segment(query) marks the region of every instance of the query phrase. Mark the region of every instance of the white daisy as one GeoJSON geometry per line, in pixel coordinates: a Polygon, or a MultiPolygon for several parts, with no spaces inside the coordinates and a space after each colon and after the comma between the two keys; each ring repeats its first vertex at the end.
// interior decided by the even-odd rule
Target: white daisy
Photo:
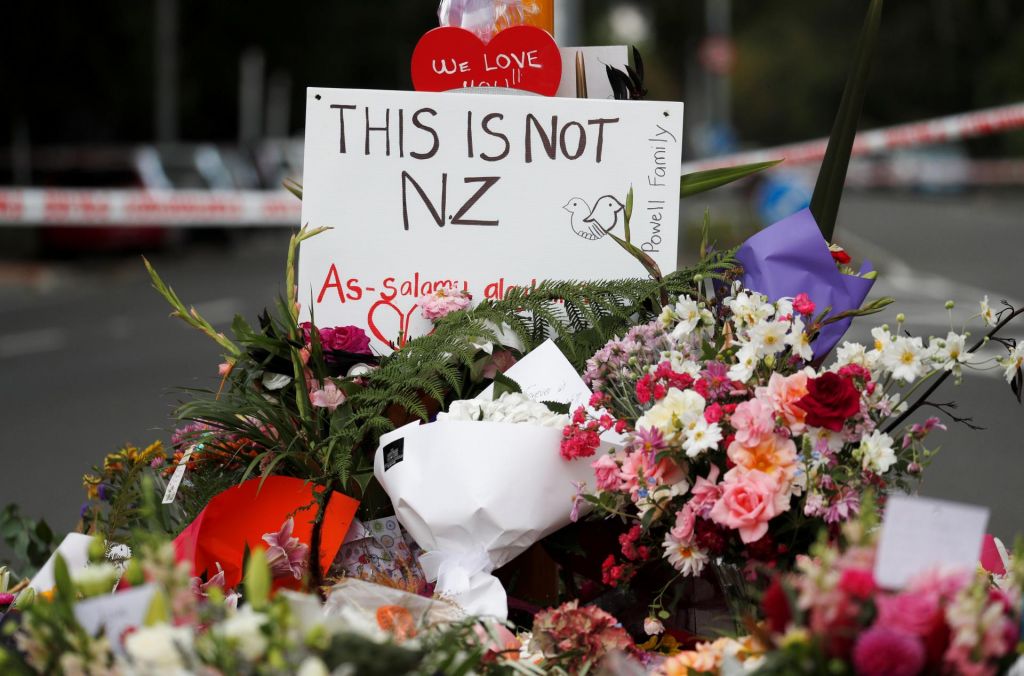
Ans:
{"type": "Polygon", "coordinates": [[[721,441],[723,437],[721,427],[716,423],[708,423],[704,418],[700,418],[688,427],[683,447],[688,457],[695,458],[705,451],[715,448],[721,441]]]}
{"type": "Polygon", "coordinates": [[[664,541],[665,552],[664,557],[668,559],[671,565],[678,570],[685,576],[696,577],[701,573],[709,558],[707,553],[690,544],[683,543],[673,538],[670,534],[666,534],[664,541]]]}
{"type": "Polygon", "coordinates": [[[952,371],[958,378],[961,374],[961,368],[963,364],[968,364],[973,360],[973,356],[966,348],[967,334],[960,334],[950,331],[945,339],[936,340],[937,348],[932,357],[940,367],[947,371],[952,371]]]}
{"type": "Polygon", "coordinates": [[[749,330],[750,342],[755,348],[759,356],[775,355],[783,350],[786,345],[786,332],[788,328],[788,323],[773,321],[755,323],[749,330]]]}
{"type": "Polygon", "coordinates": [[[855,364],[866,368],[870,368],[869,364],[871,360],[869,359],[866,347],[859,343],[852,343],[845,340],[842,345],[837,349],[836,358],[836,366],[841,367],[850,364],[855,364]]]}
{"type": "Polygon", "coordinates": [[[698,304],[693,300],[688,297],[684,296],[675,305],[673,310],[676,317],[677,323],[671,333],[673,338],[678,339],[692,333],[701,320],[701,313],[698,304]]]}
{"type": "Polygon", "coordinates": [[[732,312],[734,317],[739,324],[753,325],[770,317],[774,314],[775,310],[774,306],[767,302],[767,297],[758,293],[741,291],[732,298],[725,301],[727,306],[732,312]]]}
{"type": "Polygon", "coordinates": [[[732,380],[742,382],[748,381],[752,376],[758,362],[758,357],[756,349],[749,344],[745,344],[735,353],[736,363],[731,366],[728,372],[728,377],[732,380]]]}
{"type": "Polygon", "coordinates": [[[810,343],[810,339],[808,335],[805,331],[805,326],[802,320],[798,318],[793,320],[791,332],[786,336],[785,343],[792,349],[792,353],[805,361],[811,361],[813,357],[813,350],[810,343]]]}
{"type": "Polygon", "coordinates": [[[908,383],[912,382],[927,372],[925,360],[930,354],[923,345],[920,337],[914,337],[898,336],[882,353],[882,363],[893,376],[908,383]]]}

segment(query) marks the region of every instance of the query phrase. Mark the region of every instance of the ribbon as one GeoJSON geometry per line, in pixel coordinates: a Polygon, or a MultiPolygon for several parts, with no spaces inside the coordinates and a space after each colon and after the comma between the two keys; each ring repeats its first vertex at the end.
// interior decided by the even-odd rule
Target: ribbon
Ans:
{"type": "Polygon", "coordinates": [[[484,547],[479,546],[475,549],[459,552],[440,550],[431,551],[420,555],[419,560],[428,581],[436,581],[435,591],[450,596],[454,596],[467,592],[470,588],[472,578],[479,573],[489,573],[493,565],[484,547]]]}

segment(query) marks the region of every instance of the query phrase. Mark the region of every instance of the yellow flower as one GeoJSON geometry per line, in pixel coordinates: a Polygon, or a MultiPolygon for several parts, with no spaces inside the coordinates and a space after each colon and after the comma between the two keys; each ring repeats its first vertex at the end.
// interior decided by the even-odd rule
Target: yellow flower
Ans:
{"type": "Polygon", "coordinates": [[[145,448],[140,454],[139,461],[144,462],[148,462],[153,459],[154,456],[164,454],[164,447],[162,441],[157,440],[145,448]]]}
{"type": "Polygon", "coordinates": [[[101,478],[91,474],[87,474],[83,476],[83,486],[85,487],[87,495],[87,499],[92,500],[98,499],[98,488],[102,480],[101,478]]]}

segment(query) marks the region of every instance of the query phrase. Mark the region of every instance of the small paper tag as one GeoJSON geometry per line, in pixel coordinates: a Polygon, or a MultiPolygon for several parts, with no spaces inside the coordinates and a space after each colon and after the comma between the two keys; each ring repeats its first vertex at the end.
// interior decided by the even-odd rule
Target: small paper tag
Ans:
{"type": "Polygon", "coordinates": [[[973,570],[978,566],[989,510],[982,507],[926,498],[893,494],[887,501],[874,572],[879,586],[890,589],[901,589],[917,575],[934,568],[949,569],[953,568],[973,570]]]}
{"type": "Polygon", "coordinates": [[[122,638],[126,631],[141,626],[156,591],[156,585],[148,584],[109,595],[95,597],[74,604],[73,610],[76,620],[91,635],[96,635],[102,629],[115,653],[122,654],[122,638]]]}
{"type": "Polygon", "coordinates": [[[384,469],[386,471],[404,460],[404,437],[395,440],[385,445],[383,449],[384,457],[384,469]]]}
{"type": "Polygon", "coordinates": [[[196,447],[192,446],[186,450],[174,471],[172,476],[168,483],[162,500],[162,504],[169,504],[173,503],[187,467],[187,463],[196,447]]]}

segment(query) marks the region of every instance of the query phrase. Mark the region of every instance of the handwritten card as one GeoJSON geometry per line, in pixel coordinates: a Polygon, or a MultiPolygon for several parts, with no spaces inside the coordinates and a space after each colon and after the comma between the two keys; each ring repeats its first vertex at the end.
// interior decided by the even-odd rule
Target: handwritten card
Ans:
{"type": "Polygon", "coordinates": [[[376,350],[385,354],[408,338],[431,330],[422,313],[423,303],[439,289],[470,292],[475,300],[503,298],[512,288],[528,288],[545,279],[576,280],[647,275],[642,264],[622,250],[608,234],[624,237],[624,203],[631,187],[635,191],[630,233],[634,244],[650,255],[667,275],[676,264],[683,107],[681,103],[438,93],[309,88],[307,96],[302,224],[334,228],[302,243],[299,266],[299,295],[304,320],[312,315],[319,326],[356,325],[366,328],[376,350]]]}
{"type": "Polygon", "coordinates": [[[142,625],[156,590],[156,585],[148,584],[109,595],[91,598],[74,604],[73,610],[76,620],[90,635],[97,635],[102,628],[115,652],[121,653],[121,638],[125,631],[142,625]]]}
{"type": "Polygon", "coordinates": [[[977,567],[989,513],[987,508],[927,498],[901,495],[888,497],[875,566],[875,577],[881,587],[893,589],[902,588],[916,575],[935,568],[950,569],[956,568],[973,570],[977,567]]]}
{"type": "MultiPolygon", "coordinates": [[[[524,394],[534,401],[541,402],[547,401],[568,404],[573,408],[582,405],[586,406],[592,393],[554,342],[549,339],[543,343],[503,373],[518,384],[524,394]]],[[[492,384],[476,398],[488,400],[494,397],[492,384]]]]}

